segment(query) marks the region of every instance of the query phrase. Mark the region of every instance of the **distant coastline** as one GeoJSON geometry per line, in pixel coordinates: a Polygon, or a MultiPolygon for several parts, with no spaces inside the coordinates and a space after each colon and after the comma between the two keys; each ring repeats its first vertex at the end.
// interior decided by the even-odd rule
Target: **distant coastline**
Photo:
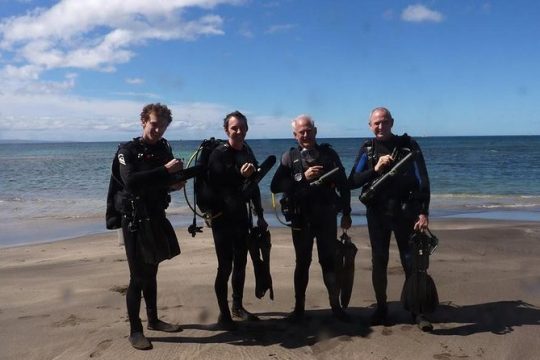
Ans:
{"type": "MultiPolygon", "coordinates": [[[[91,143],[119,143],[127,141],[127,139],[138,136],[138,134],[129,135],[129,133],[126,138],[114,140],[90,140],[86,141],[56,140],[44,140],[6,139],[0,139],[0,144],[25,144],[30,143],[41,144],[45,143],[50,144],[91,143]]],[[[536,137],[540,137],[540,134],[521,134],[499,135],[420,135],[412,133],[410,135],[415,138],[431,138],[435,139],[444,138],[501,138],[524,137],[531,138],[536,137]]],[[[369,136],[362,136],[326,137],[320,137],[318,141],[323,142],[331,140],[362,139],[369,138],[372,136],[368,135],[369,136]]],[[[292,137],[280,137],[276,138],[251,138],[247,140],[249,141],[289,140],[292,140],[292,137]]],[[[205,137],[189,139],[178,139],[170,138],[167,140],[176,141],[201,141],[204,139],[212,137],[210,136],[205,136],[205,137]]],[[[213,136],[217,138],[221,136],[213,136]]]]}

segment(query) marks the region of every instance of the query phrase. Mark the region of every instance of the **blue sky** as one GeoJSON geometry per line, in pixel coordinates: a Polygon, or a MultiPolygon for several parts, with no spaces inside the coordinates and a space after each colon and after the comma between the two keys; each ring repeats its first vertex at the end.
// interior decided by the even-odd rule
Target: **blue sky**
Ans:
{"type": "Polygon", "coordinates": [[[146,103],[161,102],[171,106],[174,120],[165,137],[171,139],[200,139],[211,136],[224,137],[220,121],[226,113],[238,109],[247,115],[250,123],[249,138],[285,138],[291,136],[290,119],[301,113],[311,114],[315,120],[321,137],[366,137],[370,135],[367,123],[369,111],[376,106],[389,106],[396,120],[393,132],[419,136],[540,134],[540,3],[533,1],[446,0],[416,1],[268,0],[138,0],[76,1],[0,0],[0,139],[62,140],[93,141],[126,139],[141,133],[137,115],[146,103]]]}

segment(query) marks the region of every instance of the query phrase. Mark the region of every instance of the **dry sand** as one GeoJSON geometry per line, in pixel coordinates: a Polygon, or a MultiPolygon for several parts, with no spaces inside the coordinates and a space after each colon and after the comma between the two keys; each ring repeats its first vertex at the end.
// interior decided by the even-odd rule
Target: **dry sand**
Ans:
{"type": "MultiPolygon", "coordinates": [[[[374,300],[370,271],[370,253],[366,227],[356,227],[349,232],[359,249],[356,261],[355,285],[349,311],[355,321],[349,325],[332,319],[315,250],[306,302],[309,320],[304,325],[291,325],[282,319],[292,308],[294,301],[292,285],[294,254],[289,232],[284,228],[272,229],[272,272],[275,289],[275,300],[255,298],[252,266],[248,265],[244,305],[264,320],[254,323],[242,323],[236,332],[217,331],[213,326],[217,318],[217,306],[213,290],[216,262],[210,229],[192,239],[184,228],[178,229],[183,254],[161,264],[158,276],[158,304],[161,317],[167,321],[181,323],[184,332],[173,334],[145,331],[155,347],[149,351],[136,351],[127,341],[128,329],[124,292],[128,282],[128,270],[123,247],[119,246],[116,232],[52,243],[0,249],[0,359],[7,359],[257,359],[540,359],[540,353],[540,223],[463,220],[433,221],[432,229],[440,240],[440,247],[431,259],[430,271],[437,284],[442,306],[431,316],[435,328],[432,333],[423,333],[413,325],[398,301],[403,281],[396,246],[392,243],[389,273],[390,326],[368,326],[374,300]]],[[[140,315],[145,323],[144,309],[140,315]]]]}

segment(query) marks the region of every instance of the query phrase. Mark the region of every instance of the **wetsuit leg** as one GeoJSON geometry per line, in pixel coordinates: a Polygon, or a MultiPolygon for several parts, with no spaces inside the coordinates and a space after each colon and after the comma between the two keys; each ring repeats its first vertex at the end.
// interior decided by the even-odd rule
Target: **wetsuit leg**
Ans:
{"type": "Polygon", "coordinates": [[[346,316],[341,307],[339,300],[339,290],[335,270],[335,262],[337,231],[336,212],[325,209],[321,216],[317,218],[316,225],[312,226],[316,238],[318,255],[323,275],[323,280],[328,292],[329,302],[333,312],[336,316],[345,320],[346,316]]]}
{"type": "Polygon", "coordinates": [[[336,249],[337,229],[336,214],[331,212],[331,215],[327,215],[319,217],[313,226],[313,232],[316,237],[318,257],[323,273],[335,273],[335,257],[336,249]]]}
{"type": "Polygon", "coordinates": [[[232,280],[231,278],[232,288],[233,308],[242,308],[243,293],[245,281],[247,258],[248,251],[247,244],[248,228],[241,225],[237,225],[231,230],[234,234],[232,241],[233,241],[233,250],[234,256],[233,261],[232,280]]]}
{"type": "Polygon", "coordinates": [[[130,334],[143,331],[140,315],[141,295],[141,291],[144,295],[145,301],[147,308],[147,312],[150,321],[155,320],[149,316],[157,316],[157,308],[156,304],[157,292],[156,278],[158,266],[157,264],[150,264],[144,263],[141,256],[138,257],[136,233],[130,232],[127,226],[127,220],[124,219],[122,229],[123,229],[124,241],[127,259],[130,272],[130,281],[126,295],[126,301],[130,326],[130,334]]]}
{"type": "Polygon", "coordinates": [[[410,274],[412,267],[411,248],[410,250],[409,239],[414,231],[414,219],[407,217],[403,216],[395,221],[394,228],[394,233],[399,250],[401,263],[407,279],[410,274]]]}
{"type": "Polygon", "coordinates": [[[212,230],[218,263],[218,267],[214,286],[219,308],[222,316],[230,319],[230,312],[227,299],[228,295],[228,280],[231,274],[234,255],[233,248],[233,241],[234,235],[234,230],[218,218],[213,223],[212,230]]]}
{"type": "Polygon", "coordinates": [[[158,265],[150,265],[147,269],[148,276],[144,283],[142,290],[146,306],[147,318],[149,323],[155,323],[158,321],[157,300],[157,279],[158,265]]]}
{"type": "Polygon", "coordinates": [[[387,269],[389,257],[389,249],[392,227],[390,218],[381,214],[375,210],[368,207],[366,212],[372,255],[372,282],[375,293],[377,304],[381,306],[386,306],[387,273],[387,269]]]}
{"type": "Polygon", "coordinates": [[[294,274],[294,280],[295,296],[297,304],[303,303],[309,279],[309,269],[312,259],[312,252],[314,239],[310,227],[305,223],[293,223],[292,235],[294,248],[295,249],[296,263],[294,274]]]}

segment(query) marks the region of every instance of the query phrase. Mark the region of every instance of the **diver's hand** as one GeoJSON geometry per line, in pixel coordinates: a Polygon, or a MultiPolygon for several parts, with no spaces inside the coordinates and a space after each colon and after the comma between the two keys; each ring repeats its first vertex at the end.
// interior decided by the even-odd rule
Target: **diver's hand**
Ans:
{"type": "Polygon", "coordinates": [[[394,160],[391,155],[383,155],[385,156],[381,156],[378,161],[374,168],[375,172],[379,173],[382,171],[383,171],[391,165],[394,160]]]}
{"type": "Polygon", "coordinates": [[[322,175],[323,170],[323,166],[317,165],[316,166],[312,166],[307,169],[304,173],[305,178],[309,181],[316,179],[322,175]]]}
{"type": "Polygon", "coordinates": [[[255,171],[255,167],[253,163],[244,163],[240,169],[240,171],[241,175],[246,178],[250,177],[255,171]]]}
{"type": "Polygon", "coordinates": [[[424,232],[428,227],[429,221],[428,216],[424,215],[425,214],[420,214],[417,221],[414,225],[414,230],[417,231],[424,232]]]}
{"type": "Polygon", "coordinates": [[[181,160],[177,159],[173,159],[164,165],[168,173],[175,173],[181,171],[183,168],[183,163],[181,160]]]}
{"type": "Polygon", "coordinates": [[[341,220],[341,228],[345,230],[349,229],[350,228],[352,224],[352,220],[350,215],[342,215],[341,220]]]}
{"type": "Polygon", "coordinates": [[[258,217],[257,224],[259,228],[262,232],[266,231],[268,227],[268,225],[263,216],[259,216],[261,217],[258,217]]]}

